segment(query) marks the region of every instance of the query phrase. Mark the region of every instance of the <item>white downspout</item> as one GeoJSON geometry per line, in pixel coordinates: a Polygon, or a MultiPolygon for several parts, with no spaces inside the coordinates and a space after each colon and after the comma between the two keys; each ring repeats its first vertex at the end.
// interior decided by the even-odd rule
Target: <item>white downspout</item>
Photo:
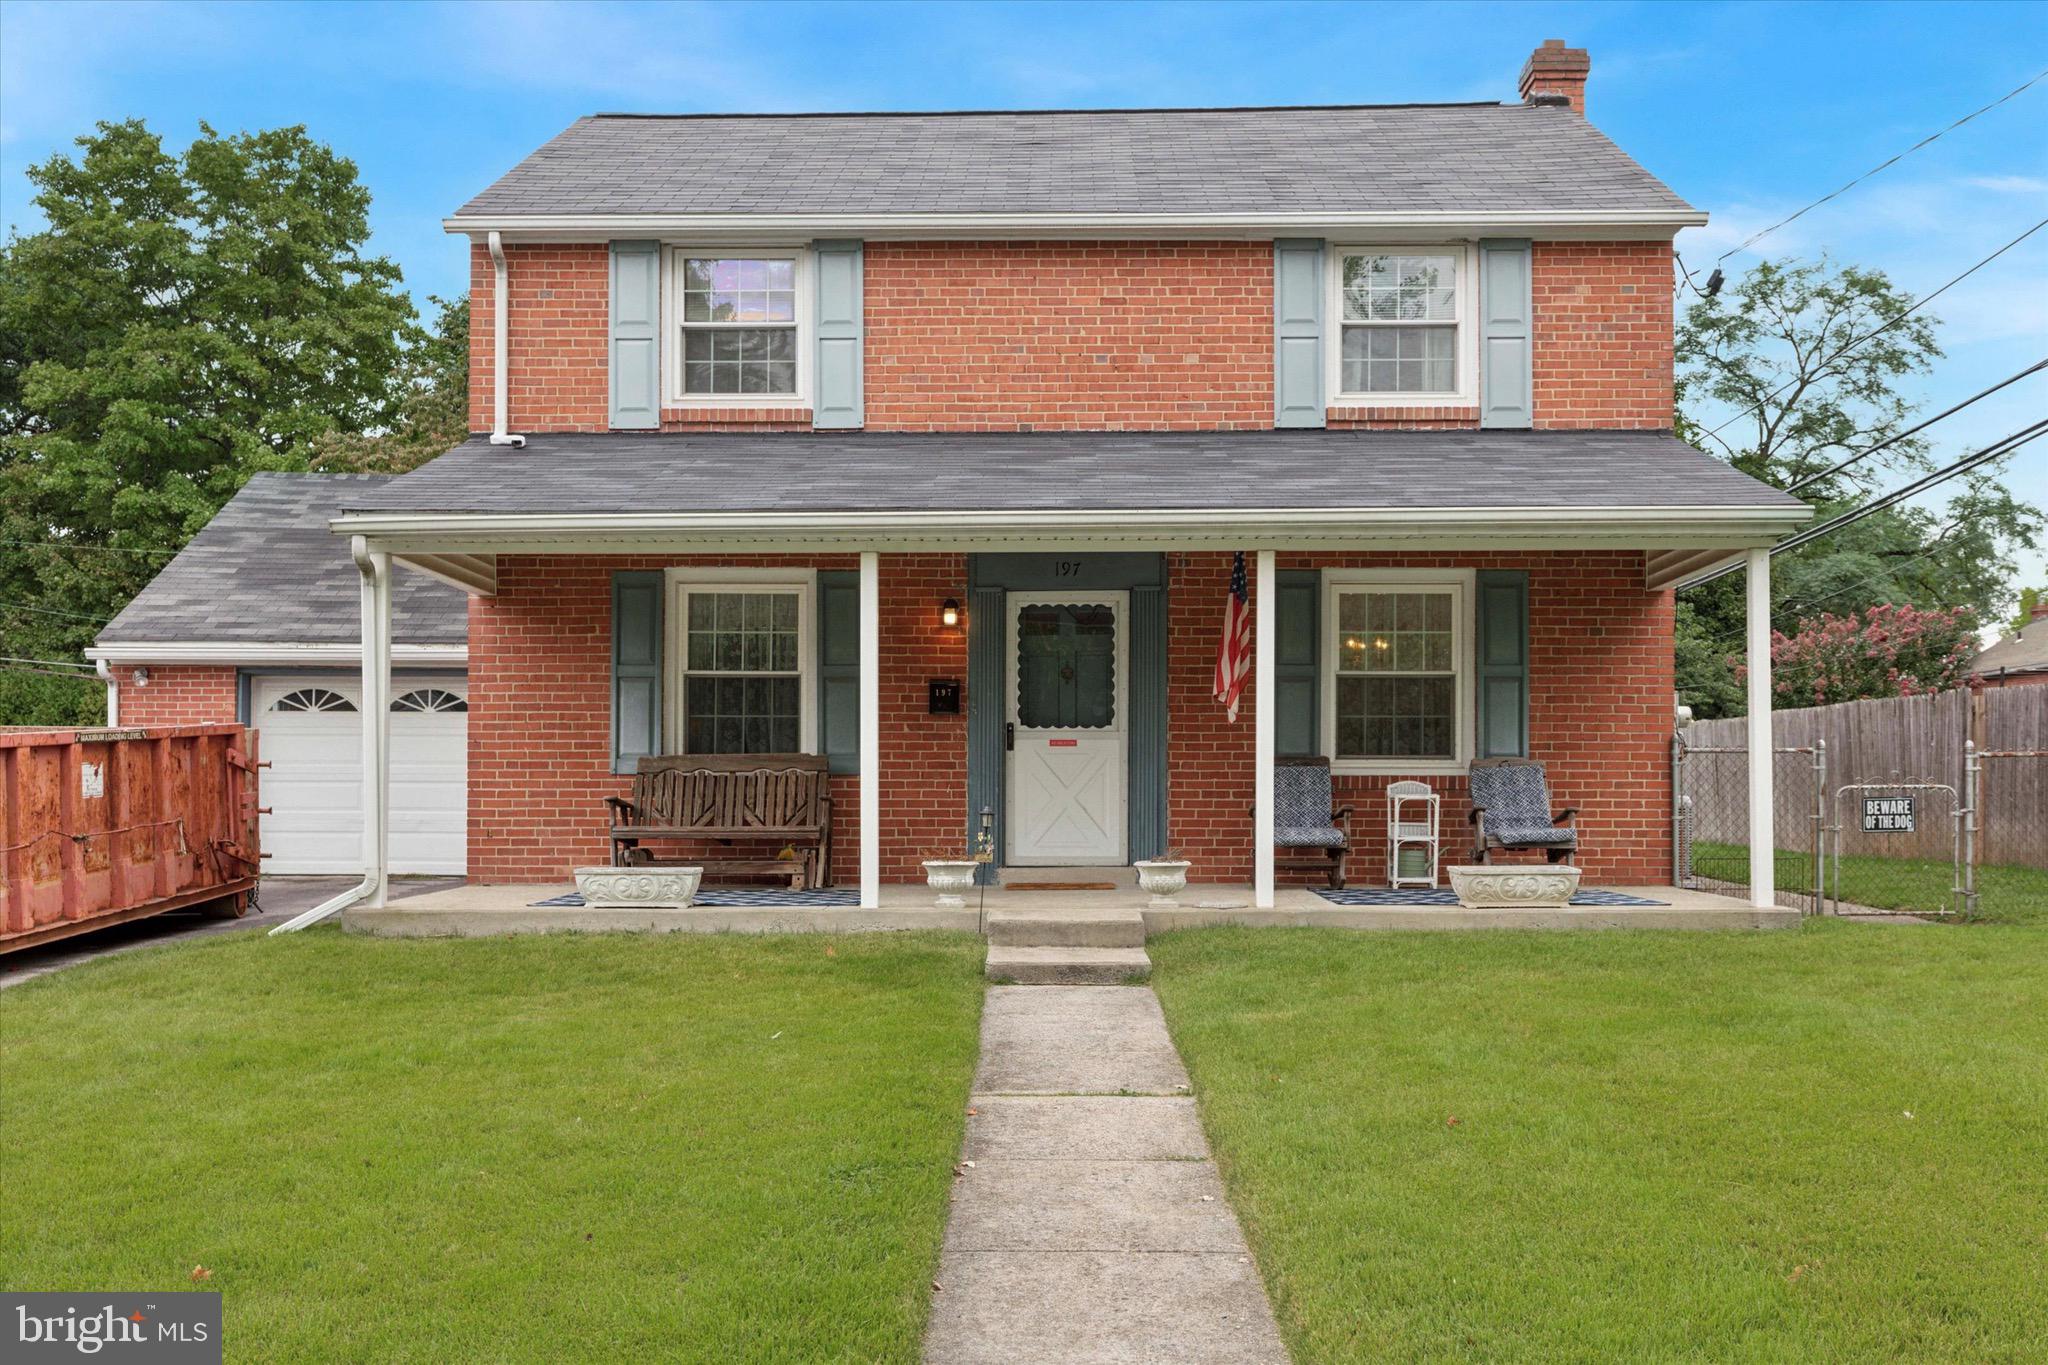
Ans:
{"type": "Polygon", "coordinates": [[[1255,787],[1254,792],[1254,909],[1272,909],[1275,905],[1275,882],[1277,702],[1277,586],[1276,551],[1263,549],[1256,552],[1254,668],[1255,787]]]}
{"type": "Polygon", "coordinates": [[[521,448],[525,443],[524,435],[509,434],[508,354],[509,316],[508,263],[503,248],[500,232],[493,230],[488,235],[488,246],[493,265],[493,430],[489,439],[491,445],[521,448]]]}
{"type": "Polygon", "coordinates": [[[291,933],[320,922],[366,899],[374,907],[382,906],[387,885],[387,834],[386,803],[389,767],[390,645],[391,608],[389,555],[369,552],[363,536],[351,538],[351,551],[361,579],[362,690],[365,872],[362,881],[355,887],[268,931],[272,936],[291,933]]]}
{"type": "Polygon", "coordinates": [[[119,707],[118,686],[107,660],[101,657],[95,661],[95,669],[98,675],[105,683],[106,695],[106,725],[110,728],[119,727],[119,707]]]}

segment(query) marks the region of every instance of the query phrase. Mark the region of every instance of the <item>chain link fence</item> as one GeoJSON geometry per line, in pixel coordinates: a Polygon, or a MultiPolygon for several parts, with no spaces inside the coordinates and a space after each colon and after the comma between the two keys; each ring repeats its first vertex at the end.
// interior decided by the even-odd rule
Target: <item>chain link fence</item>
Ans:
{"type": "Polygon", "coordinates": [[[1969,803],[1964,818],[1966,913],[1994,918],[2048,917],[2048,748],[1979,751],[1971,744],[1966,755],[1964,794],[1969,803]]]}
{"type": "MultiPolygon", "coordinates": [[[[1682,733],[1674,737],[1674,884],[1682,888],[1728,894],[1745,894],[1750,881],[1748,748],[1692,742],[1682,733]]],[[[1815,912],[1822,885],[1822,829],[1825,817],[1826,767],[1825,746],[1775,748],[1773,755],[1774,885],[1778,905],[1815,912]]]]}

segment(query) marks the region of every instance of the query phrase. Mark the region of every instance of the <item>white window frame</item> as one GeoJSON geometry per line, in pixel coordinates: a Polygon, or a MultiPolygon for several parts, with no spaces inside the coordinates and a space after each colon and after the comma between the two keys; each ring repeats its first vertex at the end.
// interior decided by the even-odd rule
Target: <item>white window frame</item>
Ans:
{"type": "Polygon", "coordinates": [[[664,408],[808,408],[812,406],[812,358],[815,345],[810,249],[799,246],[744,246],[673,243],[664,246],[662,299],[664,408]],[[792,394],[689,394],[684,392],[681,300],[683,259],[690,257],[793,260],[794,266],[796,357],[796,392],[792,394]]]}
{"type": "Polygon", "coordinates": [[[680,754],[689,752],[686,720],[687,644],[687,594],[717,592],[755,593],[776,590],[793,590],[798,600],[799,750],[809,755],[819,752],[819,688],[816,655],[816,570],[804,568],[740,568],[714,567],[671,567],[665,571],[663,705],[670,751],[680,754]]]}
{"type": "Polygon", "coordinates": [[[1399,569],[1338,569],[1322,571],[1322,641],[1320,673],[1322,747],[1334,773],[1360,775],[1447,776],[1465,774],[1473,757],[1476,734],[1476,570],[1466,569],[1442,570],[1399,569]],[[1339,757],[1337,751],[1337,684],[1341,649],[1339,602],[1342,593],[1364,589],[1380,592],[1452,592],[1453,658],[1455,673],[1452,758],[1440,759],[1339,757]]]}
{"type": "Polygon", "coordinates": [[[1353,408],[1437,406],[1442,407],[1476,407],[1479,402],[1478,296],[1480,287],[1476,244],[1463,242],[1332,243],[1326,275],[1326,392],[1332,395],[1330,406],[1353,408]],[[1343,259],[1349,255],[1400,254],[1451,254],[1457,258],[1456,342],[1453,350],[1457,387],[1449,392],[1351,392],[1343,389],[1343,259]]]}

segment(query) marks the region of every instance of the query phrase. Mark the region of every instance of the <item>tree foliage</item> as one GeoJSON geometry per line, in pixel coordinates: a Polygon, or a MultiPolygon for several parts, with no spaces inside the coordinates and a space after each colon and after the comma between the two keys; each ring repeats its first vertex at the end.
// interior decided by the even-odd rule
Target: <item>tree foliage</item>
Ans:
{"type": "Polygon", "coordinates": [[[2048,590],[2029,586],[2020,591],[2017,601],[2017,609],[2007,624],[2005,635],[2015,635],[2032,621],[2034,610],[2048,599],[2048,590]]]}
{"type": "MultiPolygon", "coordinates": [[[[85,643],[257,470],[298,470],[346,436],[403,428],[421,404],[415,382],[437,345],[422,333],[393,261],[367,252],[370,198],[353,164],[297,127],[224,135],[206,126],[183,154],[172,154],[140,120],[100,124],[71,155],[59,154],[27,171],[45,226],[0,245],[0,638],[0,655],[74,660],[85,643]]],[[[17,673],[0,682],[0,722],[74,723],[97,717],[100,690],[90,684],[17,673]]]]}
{"type": "MultiPolygon", "coordinates": [[[[1955,687],[1964,682],[1977,649],[1972,608],[1960,607],[1919,611],[1912,607],[1879,605],[1862,612],[1801,621],[1795,633],[1774,632],[1771,646],[1773,691],[1779,705],[1792,707],[1825,705],[1868,698],[1910,696],[1955,687]]],[[[1740,663],[1730,660],[1739,681],[1746,671],[1740,663]]]]}
{"type": "MultiPolygon", "coordinates": [[[[1822,261],[1761,263],[1716,298],[1695,302],[1682,317],[1676,346],[1679,435],[1780,489],[1811,479],[1796,492],[1824,517],[1854,507],[1905,472],[1933,467],[1928,440],[1911,436],[1837,474],[1827,472],[1844,459],[1913,426],[1916,409],[1901,390],[1941,358],[1937,318],[1910,311],[1914,300],[1880,272],[1822,261]],[[1715,427],[1713,415],[1740,413],[1715,427]]],[[[1900,506],[1869,516],[1773,560],[1773,625],[1790,633],[1804,617],[1857,615],[1879,605],[1971,609],[1977,620],[1994,619],[2008,598],[2014,552],[2034,545],[2043,523],[2040,509],[2014,499],[2001,481],[2002,461],[1945,485],[1946,507],[1900,506]]],[[[1729,658],[1743,635],[1744,589],[1738,574],[1684,593],[1678,616],[1677,670],[1681,693],[1702,717],[1740,713],[1744,702],[1729,658]]]]}

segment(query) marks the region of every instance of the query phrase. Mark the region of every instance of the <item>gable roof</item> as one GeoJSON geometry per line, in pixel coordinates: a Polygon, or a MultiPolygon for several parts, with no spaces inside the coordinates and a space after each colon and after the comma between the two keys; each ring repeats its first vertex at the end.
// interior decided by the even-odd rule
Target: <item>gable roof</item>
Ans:
{"type": "MultiPolygon", "coordinates": [[[[391,475],[256,473],[243,488],[96,637],[96,646],[149,643],[356,644],[360,636],[360,580],[347,539],[330,534],[328,523],[345,506],[394,481],[391,475]]],[[[467,603],[463,591],[421,574],[395,575],[393,641],[405,644],[465,644],[467,637],[467,603]]]]}
{"type": "Polygon", "coordinates": [[[1484,103],[1376,106],[767,115],[593,115],[579,119],[462,207],[451,224],[530,215],[1161,214],[1232,215],[1454,213],[1694,214],[1692,208],[1568,106],[1484,103]]]}
{"type": "Polygon", "coordinates": [[[867,432],[675,434],[539,434],[520,449],[493,446],[481,435],[398,480],[349,489],[349,512],[570,516],[684,511],[696,513],[1251,511],[1371,508],[1407,511],[1526,509],[1718,509],[1807,514],[1807,505],[1662,432],[1514,430],[1377,432],[1290,429],[1252,432],[910,434],[867,432]]]}
{"type": "Polygon", "coordinates": [[[1977,655],[1971,665],[1971,673],[1988,675],[2002,672],[2025,672],[2048,670],[2048,616],[2032,620],[2018,631],[2003,638],[1977,655]]]}

